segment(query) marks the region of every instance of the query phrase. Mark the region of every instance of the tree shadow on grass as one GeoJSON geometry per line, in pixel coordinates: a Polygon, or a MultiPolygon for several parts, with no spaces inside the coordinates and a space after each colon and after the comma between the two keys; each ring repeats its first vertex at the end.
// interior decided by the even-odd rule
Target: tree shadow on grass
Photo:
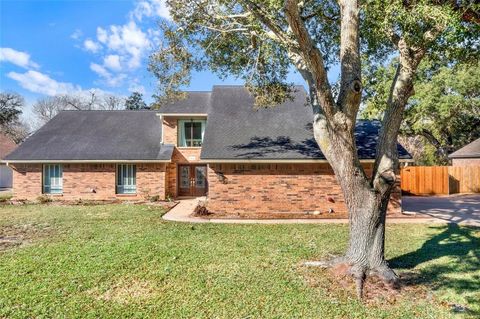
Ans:
{"type": "Polygon", "coordinates": [[[388,262],[394,268],[412,270],[418,266],[418,268],[408,274],[406,281],[405,279],[403,285],[427,285],[434,290],[449,290],[456,294],[462,294],[468,302],[469,314],[480,315],[480,301],[478,297],[480,293],[480,237],[474,235],[480,232],[480,228],[470,227],[460,227],[456,224],[450,224],[442,227],[443,231],[429,239],[417,250],[394,258],[388,262]],[[449,257],[448,261],[440,263],[433,261],[443,257],[449,257]],[[430,264],[422,265],[421,264],[432,261],[430,264]]]}

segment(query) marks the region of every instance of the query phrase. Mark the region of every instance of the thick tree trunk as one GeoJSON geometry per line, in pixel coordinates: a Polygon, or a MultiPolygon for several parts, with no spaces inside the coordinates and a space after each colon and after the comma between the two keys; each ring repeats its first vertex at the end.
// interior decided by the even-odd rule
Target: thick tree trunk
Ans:
{"type": "MultiPolygon", "coordinates": [[[[355,144],[354,131],[355,124],[348,120],[344,121],[340,117],[336,118],[337,122],[333,127],[320,112],[315,116],[314,125],[314,134],[317,141],[330,164],[342,189],[349,214],[350,237],[347,250],[345,255],[327,263],[326,266],[333,266],[343,263],[357,282],[357,295],[361,297],[366,276],[377,276],[389,283],[394,284],[397,280],[396,274],[389,268],[384,255],[385,225],[387,207],[394,181],[387,180],[389,186],[384,187],[380,190],[375,189],[369,176],[367,176],[357,156],[357,149],[355,144]]],[[[315,111],[320,108],[313,105],[315,111]]]]}
{"type": "MultiPolygon", "coordinates": [[[[422,48],[409,47],[405,39],[397,36],[393,39],[400,52],[400,62],[392,84],[382,127],[378,141],[376,158],[371,178],[366,176],[365,172],[358,159],[355,138],[355,126],[362,93],[359,27],[360,4],[358,0],[339,0],[341,21],[340,53],[341,75],[339,96],[335,102],[327,76],[323,56],[310,35],[301,16],[303,2],[296,0],[285,0],[285,15],[290,32],[294,35],[297,43],[292,47],[291,56],[293,62],[308,84],[310,99],[314,114],[313,124],[315,140],[330,164],[341,187],[349,213],[350,225],[350,234],[349,245],[345,256],[326,264],[341,263],[347,264],[351,274],[357,281],[358,294],[361,298],[364,280],[367,275],[376,275],[391,283],[397,280],[395,273],[389,268],[384,256],[385,224],[388,202],[396,177],[395,170],[398,164],[397,138],[405,106],[413,91],[413,81],[416,69],[425,52],[422,48]]],[[[424,38],[430,38],[432,34],[428,30],[424,38]]]]}
{"type": "Polygon", "coordinates": [[[357,294],[360,299],[363,294],[363,289],[364,281],[367,276],[376,276],[385,282],[391,285],[395,285],[398,279],[394,271],[389,267],[384,254],[385,232],[386,213],[390,195],[390,191],[381,195],[366,184],[354,186],[355,182],[352,183],[351,177],[340,176],[336,175],[340,185],[350,185],[348,191],[344,191],[345,198],[349,214],[349,239],[347,249],[345,255],[328,262],[327,265],[334,267],[340,264],[344,265],[350,275],[355,279],[357,286],[357,294]]]}
{"type": "Polygon", "coordinates": [[[397,275],[390,269],[385,259],[384,252],[386,214],[390,193],[381,195],[370,189],[352,189],[353,196],[348,204],[350,224],[350,233],[348,247],[344,259],[345,263],[351,266],[351,273],[356,280],[360,283],[358,292],[361,297],[362,293],[363,281],[366,275],[375,275],[387,282],[393,284],[397,281],[397,275]]]}

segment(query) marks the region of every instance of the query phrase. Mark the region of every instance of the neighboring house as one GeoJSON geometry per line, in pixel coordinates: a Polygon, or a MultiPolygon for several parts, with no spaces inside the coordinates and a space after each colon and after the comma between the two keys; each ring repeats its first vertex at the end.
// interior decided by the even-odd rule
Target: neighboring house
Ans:
{"type": "MultiPolygon", "coordinates": [[[[20,147],[5,159],[14,167],[14,196],[18,198],[33,199],[42,194],[49,194],[64,199],[141,199],[158,194],[159,198],[207,195],[209,210],[213,212],[242,214],[253,212],[258,214],[276,212],[345,211],[343,196],[332,170],[313,138],[312,127],[312,109],[306,105],[307,94],[302,87],[298,87],[293,100],[273,108],[254,110],[254,100],[243,86],[214,86],[212,92],[189,92],[186,99],[167,105],[155,111],[63,111],[25,141],[20,147]]],[[[356,131],[359,158],[368,173],[372,171],[380,122],[359,120],[356,131]]],[[[400,144],[398,148],[401,161],[412,161],[410,156],[400,144]]],[[[398,187],[394,197],[398,207],[400,194],[398,187]]]]}
{"type": "MultiPolygon", "coordinates": [[[[17,146],[13,140],[4,134],[0,133],[0,161],[8,154],[14,150],[17,146]]],[[[12,169],[4,164],[0,162],[0,188],[12,188],[12,169]]]]}
{"type": "Polygon", "coordinates": [[[480,166],[480,138],[478,139],[449,155],[449,157],[452,161],[452,165],[455,166],[476,165],[480,166]]]}

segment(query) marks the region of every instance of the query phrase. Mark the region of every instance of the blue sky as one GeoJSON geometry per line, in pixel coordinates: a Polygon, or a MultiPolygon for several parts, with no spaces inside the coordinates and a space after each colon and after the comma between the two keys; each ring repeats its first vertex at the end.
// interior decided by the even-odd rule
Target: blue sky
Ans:
{"type": "MultiPolygon", "coordinates": [[[[168,19],[169,15],[163,0],[35,0],[0,0],[0,90],[16,91],[26,98],[28,106],[26,112],[28,117],[30,105],[38,98],[44,96],[89,90],[93,89],[126,96],[133,91],[143,92],[147,101],[151,101],[151,96],[155,91],[155,80],[146,69],[149,54],[161,40],[156,25],[158,19],[168,19]]],[[[207,72],[193,74],[190,90],[209,90],[214,84],[241,84],[233,78],[223,81],[207,72]]],[[[297,84],[303,84],[298,74],[292,74],[289,80],[297,84]]]]}

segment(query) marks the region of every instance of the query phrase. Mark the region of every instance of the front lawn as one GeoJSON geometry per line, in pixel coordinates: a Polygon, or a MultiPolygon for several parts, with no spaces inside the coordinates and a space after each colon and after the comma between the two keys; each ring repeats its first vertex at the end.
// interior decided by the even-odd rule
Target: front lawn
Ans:
{"type": "Polygon", "coordinates": [[[350,286],[340,287],[324,270],[302,267],[302,262],[341,253],[346,245],[347,229],[346,225],[250,225],[182,224],[161,221],[161,208],[126,204],[97,206],[52,206],[46,205],[0,206],[0,318],[57,317],[120,318],[131,317],[176,318],[442,318],[480,315],[480,229],[454,226],[402,225],[387,226],[387,255],[393,266],[407,279],[402,294],[377,294],[365,304],[358,302],[350,286]]]}

